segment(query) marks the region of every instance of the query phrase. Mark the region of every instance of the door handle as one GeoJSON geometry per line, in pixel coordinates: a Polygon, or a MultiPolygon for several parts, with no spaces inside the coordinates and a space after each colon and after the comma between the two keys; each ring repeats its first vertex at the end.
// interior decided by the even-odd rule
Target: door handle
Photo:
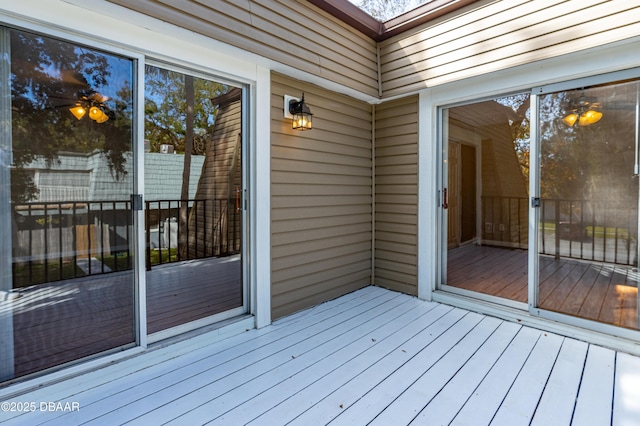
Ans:
{"type": "Polygon", "coordinates": [[[447,188],[444,188],[443,191],[443,201],[442,205],[443,209],[448,209],[448,201],[447,188]]]}

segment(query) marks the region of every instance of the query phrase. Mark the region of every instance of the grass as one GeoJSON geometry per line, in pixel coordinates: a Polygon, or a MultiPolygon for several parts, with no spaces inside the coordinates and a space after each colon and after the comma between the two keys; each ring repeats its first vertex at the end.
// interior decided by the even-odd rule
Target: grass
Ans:
{"type": "Polygon", "coordinates": [[[598,227],[589,226],[585,227],[588,237],[605,238],[616,238],[626,239],[633,238],[628,228],[608,227],[596,226],[598,227]]]}
{"type": "MultiPolygon", "coordinates": [[[[609,238],[617,238],[625,240],[630,238],[635,239],[628,228],[617,227],[589,226],[585,226],[586,234],[589,238],[595,237],[596,238],[604,238],[611,239],[609,238]]],[[[546,231],[555,231],[556,227],[556,222],[543,222],[540,227],[546,231]]]]}
{"type": "Polygon", "coordinates": [[[133,258],[129,259],[129,253],[125,252],[117,252],[113,255],[105,256],[101,258],[98,258],[103,264],[107,266],[113,271],[119,271],[132,269],[134,263],[133,258]]]}
{"type": "MultiPolygon", "coordinates": [[[[13,288],[21,288],[33,285],[86,276],[85,272],[71,261],[64,261],[62,264],[62,274],[60,271],[60,265],[59,261],[48,262],[46,269],[44,262],[32,263],[30,266],[28,263],[16,264],[13,275],[13,288]]],[[[134,262],[132,254],[127,252],[119,252],[115,254],[97,258],[113,271],[122,271],[132,269],[134,262]]],[[[151,250],[151,264],[156,265],[177,260],[178,251],[176,247],[169,250],[167,249],[151,250]]]]}
{"type": "Polygon", "coordinates": [[[151,250],[151,265],[156,265],[161,263],[167,263],[171,261],[176,261],[178,257],[178,248],[172,248],[170,249],[155,249],[151,250]]]}
{"type": "Polygon", "coordinates": [[[85,276],[84,272],[72,262],[63,262],[61,271],[59,262],[49,262],[46,267],[44,263],[21,264],[15,266],[13,280],[14,284],[14,288],[21,288],[36,284],[39,284],[71,278],[85,276]]]}

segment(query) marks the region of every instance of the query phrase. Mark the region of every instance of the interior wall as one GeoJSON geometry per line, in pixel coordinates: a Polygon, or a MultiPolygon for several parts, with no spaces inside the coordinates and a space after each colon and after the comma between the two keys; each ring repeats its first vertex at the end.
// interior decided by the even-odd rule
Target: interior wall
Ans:
{"type": "Polygon", "coordinates": [[[371,105],[272,72],[271,95],[271,257],[272,278],[271,297],[273,319],[334,298],[370,284],[371,262],[372,168],[371,133],[371,105]],[[302,91],[313,114],[313,130],[299,131],[291,129],[291,119],[283,118],[284,94],[300,97],[302,91]]]}

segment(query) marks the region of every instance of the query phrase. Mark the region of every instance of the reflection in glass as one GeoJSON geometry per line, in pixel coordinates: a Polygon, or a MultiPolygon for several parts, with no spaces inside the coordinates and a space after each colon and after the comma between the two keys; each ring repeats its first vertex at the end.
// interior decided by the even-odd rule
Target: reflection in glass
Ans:
{"type": "Polygon", "coordinates": [[[448,245],[445,285],[526,303],[528,293],[527,270],[529,159],[529,94],[518,94],[481,102],[445,109],[448,148],[445,153],[446,193],[447,244],[448,245]]]}
{"type": "Polygon", "coordinates": [[[540,237],[539,306],[546,309],[601,322],[634,329],[638,328],[637,246],[638,228],[638,207],[637,124],[638,81],[628,81],[547,94],[539,98],[541,151],[540,164],[540,180],[541,204],[539,226],[540,237]],[[585,110],[598,111],[598,120],[571,125],[561,118],[579,111],[581,104],[585,110]]]}
{"type": "Polygon", "coordinates": [[[131,343],[135,340],[134,327],[132,256],[132,218],[129,199],[132,192],[132,96],[133,64],[131,60],[52,38],[12,29],[0,28],[2,68],[8,72],[2,75],[1,182],[3,190],[1,213],[3,228],[11,231],[0,243],[11,261],[2,264],[3,274],[0,290],[0,334],[3,350],[0,368],[0,379],[8,380],[131,343]],[[94,119],[78,117],[69,110],[79,104],[100,108],[100,115],[94,119]]]}
{"type": "Polygon", "coordinates": [[[241,255],[242,247],[242,89],[209,80],[148,65],[145,70],[145,213],[147,250],[146,254],[147,312],[147,327],[150,334],[208,317],[243,306],[241,255]]]}

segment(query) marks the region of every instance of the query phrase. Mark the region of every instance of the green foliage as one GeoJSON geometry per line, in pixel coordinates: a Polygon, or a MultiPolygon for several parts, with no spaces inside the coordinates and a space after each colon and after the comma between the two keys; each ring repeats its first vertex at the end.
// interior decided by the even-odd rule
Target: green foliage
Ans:
{"type": "Polygon", "coordinates": [[[187,101],[185,81],[193,81],[194,95],[193,104],[194,112],[193,127],[194,131],[193,154],[202,156],[206,150],[206,144],[212,133],[218,106],[212,104],[211,99],[228,91],[229,86],[209,80],[198,78],[186,79],[185,74],[147,65],[145,71],[145,139],[149,142],[151,152],[159,152],[161,144],[168,144],[174,146],[175,152],[185,153],[187,126],[187,101]]]}

